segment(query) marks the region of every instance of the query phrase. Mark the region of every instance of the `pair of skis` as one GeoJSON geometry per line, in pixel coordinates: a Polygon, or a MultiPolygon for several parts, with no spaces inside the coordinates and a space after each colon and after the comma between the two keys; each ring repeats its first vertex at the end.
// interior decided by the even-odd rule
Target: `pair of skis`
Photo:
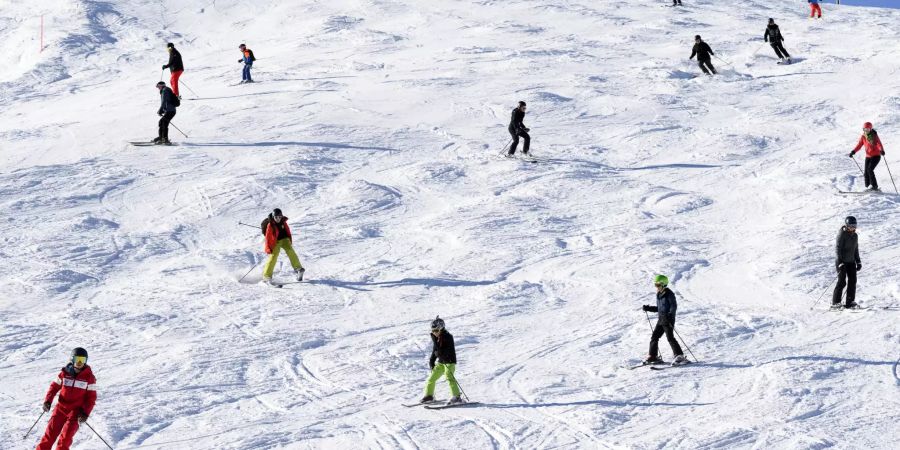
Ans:
{"type": "Polygon", "coordinates": [[[692,364],[692,361],[686,360],[681,363],[669,363],[662,361],[655,363],[643,363],[627,367],[630,371],[638,368],[643,367],[649,366],[651,370],[664,370],[669,368],[685,366],[686,365],[692,364]]]}
{"type": "Polygon", "coordinates": [[[436,410],[458,407],[478,405],[481,403],[477,402],[465,402],[450,404],[448,404],[446,400],[434,400],[426,402],[421,402],[410,404],[402,404],[402,406],[409,408],[419,406],[424,406],[425,409],[436,410]]]}
{"type": "Polygon", "coordinates": [[[128,143],[134,146],[176,146],[179,144],[173,143],[166,144],[162,143],[157,143],[150,141],[131,141],[128,143]]]}

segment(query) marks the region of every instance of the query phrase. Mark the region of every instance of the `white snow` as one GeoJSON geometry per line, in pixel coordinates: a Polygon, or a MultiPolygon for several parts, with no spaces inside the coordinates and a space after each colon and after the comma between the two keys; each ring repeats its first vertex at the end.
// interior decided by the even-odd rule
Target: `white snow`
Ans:
{"type": "MultiPolygon", "coordinates": [[[[75,345],[87,347],[102,390],[89,423],[118,449],[583,448],[895,449],[900,441],[898,201],[884,163],[877,168],[882,195],[839,196],[835,190],[862,190],[861,174],[848,156],[865,121],[873,121],[900,176],[900,47],[900,11],[825,6],[825,20],[809,20],[806,2],[685,0],[684,8],[661,8],[667,1],[506,0],[158,1],[5,1],[0,10],[0,39],[6,44],[0,74],[0,302],[0,449],[33,448],[47,423],[46,415],[26,440],[21,438],[39,413],[44,391],[75,345]],[[646,355],[650,329],[640,305],[653,303],[652,275],[668,273],[679,296],[678,331],[703,364],[660,371],[622,369],[646,355]],[[477,407],[437,411],[399,406],[420,398],[428,372],[429,321],[440,313],[457,340],[458,379],[477,407]],[[260,267],[238,281],[264,255],[257,223],[275,206],[289,217],[309,282],[273,289],[259,285],[260,267]],[[833,239],[847,214],[859,216],[862,261],[858,297],[871,311],[826,313],[830,292],[810,309],[834,279],[833,239]],[[170,40],[184,55],[183,102],[171,134],[178,147],[131,147],[126,142],[156,136],[157,79],[170,40]],[[525,99],[538,164],[499,159],[511,109],[525,99]],[[688,58],[694,34],[701,34],[721,58],[721,76],[707,79],[688,58]],[[768,17],[777,18],[796,64],[781,67],[761,38],[768,17]],[[238,86],[240,42],[254,50],[256,85],[238,86]],[[45,48],[39,54],[39,14],[45,13],[45,48]]],[[[106,448],[88,428],[81,428],[73,449],[106,448]]],[[[277,276],[290,279],[283,254],[277,276]]],[[[443,379],[437,396],[448,398],[443,379]]]]}

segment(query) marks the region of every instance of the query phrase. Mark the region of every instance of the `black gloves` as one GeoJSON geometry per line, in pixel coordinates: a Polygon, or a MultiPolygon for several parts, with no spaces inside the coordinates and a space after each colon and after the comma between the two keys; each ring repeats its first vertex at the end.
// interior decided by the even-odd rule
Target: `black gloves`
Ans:
{"type": "Polygon", "coordinates": [[[862,266],[861,262],[856,264],[856,269],[857,271],[861,270],[862,266]]]}
{"type": "Polygon", "coordinates": [[[83,423],[88,420],[88,416],[82,412],[78,414],[78,418],[77,419],[79,424],[83,423]]]}
{"type": "Polygon", "coordinates": [[[658,312],[658,308],[655,306],[647,305],[643,305],[642,310],[646,312],[658,312]]]}
{"type": "Polygon", "coordinates": [[[884,156],[885,155],[885,151],[883,150],[881,150],[880,153],[881,156],[884,156]]]}
{"type": "Polygon", "coordinates": [[[163,70],[169,67],[167,66],[169,65],[163,65],[162,68],[163,70]]]}
{"type": "Polygon", "coordinates": [[[243,59],[239,59],[238,61],[239,63],[243,62],[243,59]]]}
{"type": "Polygon", "coordinates": [[[649,312],[650,310],[650,306],[648,305],[644,305],[643,304],[642,309],[645,312],[649,312]]]}
{"type": "Polygon", "coordinates": [[[44,412],[48,412],[51,408],[51,402],[44,402],[42,406],[44,412]]]}
{"type": "Polygon", "coordinates": [[[849,157],[853,158],[855,154],[856,153],[851,151],[849,154],[849,157]]]}

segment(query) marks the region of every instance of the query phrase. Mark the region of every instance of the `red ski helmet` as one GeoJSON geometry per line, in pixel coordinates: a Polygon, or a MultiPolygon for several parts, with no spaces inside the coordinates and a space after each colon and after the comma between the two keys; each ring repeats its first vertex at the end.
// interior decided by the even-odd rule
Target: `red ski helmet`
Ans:
{"type": "Polygon", "coordinates": [[[873,124],[870,122],[865,122],[863,128],[866,129],[871,129],[873,128],[873,124]]]}

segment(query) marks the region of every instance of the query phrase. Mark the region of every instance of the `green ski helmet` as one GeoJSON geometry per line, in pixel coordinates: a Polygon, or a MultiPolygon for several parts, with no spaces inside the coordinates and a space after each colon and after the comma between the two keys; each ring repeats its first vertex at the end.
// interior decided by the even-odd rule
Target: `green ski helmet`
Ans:
{"type": "Polygon", "coordinates": [[[654,285],[658,285],[667,286],[669,282],[668,278],[664,275],[656,275],[653,280],[654,281],[654,285]]]}

